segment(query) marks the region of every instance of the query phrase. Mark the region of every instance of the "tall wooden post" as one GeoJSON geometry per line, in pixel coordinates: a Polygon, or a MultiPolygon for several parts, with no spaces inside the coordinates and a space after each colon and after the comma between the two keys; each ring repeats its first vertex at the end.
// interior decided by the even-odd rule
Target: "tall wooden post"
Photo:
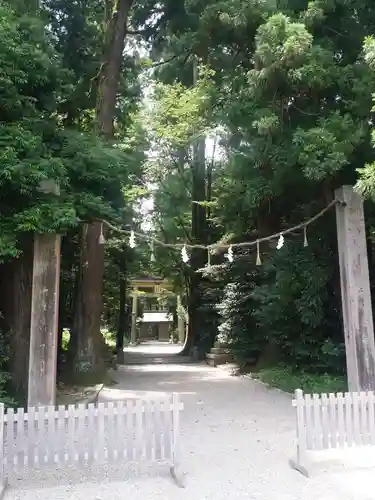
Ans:
{"type": "Polygon", "coordinates": [[[132,301],[132,307],[131,328],[131,333],[130,344],[135,345],[137,340],[136,337],[136,329],[137,309],[137,299],[138,297],[137,292],[137,288],[133,288],[132,301]]]}
{"type": "MultiPolygon", "coordinates": [[[[55,405],[56,395],[56,381],[58,330],[59,283],[60,275],[60,258],[61,236],[56,234],[36,234],[34,240],[34,249],[31,318],[29,367],[28,394],[28,407],[48,405],[55,405]]],[[[41,191],[58,193],[58,187],[52,182],[47,182],[41,187],[41,191]]]]}
{"type": "Polygon", "coordinates": [[[350,391],[360,391],[375,390],[375,351],[373,322],[367,251],[363,203],[362,198],[355,192],[351,186],[343,186],[335,192],[335,198],[341,202],[336,207],[338,245],[341,285],[342,308],[346,353],[348,383],[350,391]]]}
{"type": "Polygon", "coordinates": [[[45,234],[43,235],[35,235],[32,292],[32,301],[30,347],[28,395],[28,406],[54,405],[56,397],[56,378],[58,331],[59,278],[60,274],[60,236],[55,234],[45,234]]]}

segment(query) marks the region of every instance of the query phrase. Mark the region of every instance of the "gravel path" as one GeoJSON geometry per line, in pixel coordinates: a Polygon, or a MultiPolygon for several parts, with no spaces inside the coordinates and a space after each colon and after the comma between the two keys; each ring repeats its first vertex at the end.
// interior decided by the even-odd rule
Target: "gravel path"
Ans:
{"type": "Polygon", "coordinates": [[[123,398],[130,394],[140,395],[145,391],[180,392],[186,406],[181,418],[182,432],[183,468],[186,473],[186,489],[179,489],[172,483],[167,474],[161,475],[120,471],[103,471],[85,482],[77,483],[77,476],[72,475],[57,486],[57,479],[44,482],[42,487],[36,479],[30,483],[23,482],[8,491],[5,500],[163,500],[248,500],[373,500],[375,496],[371,471],[319,474],[308,480],[289,467],[288,460],[293,454],[294,416],[290,397],[278,391],[270,390],[247,378],[233,377],[224,369],[207,367],[203,364],[169,364],[120,367],[116,374],[119,384],[103,390],[100,397],[102,401],[123,398]]]}

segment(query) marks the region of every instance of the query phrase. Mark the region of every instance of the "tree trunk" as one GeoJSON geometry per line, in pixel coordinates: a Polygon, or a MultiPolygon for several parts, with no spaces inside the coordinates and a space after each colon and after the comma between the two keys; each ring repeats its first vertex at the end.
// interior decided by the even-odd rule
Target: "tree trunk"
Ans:
{"type": "Polygon", "coordinates": [[[120,77],[128,18],[130,10],[135,0],[118,0],[114,2],[107,1],[107,13],[105,41],[105,50],[99,82],[97,105],[97,128],[98,134],[110,140],[114,137],[114,121],[117,97],[118,88],[120,77]]]}
{"type": "Polygon", "coordinates": [[[1,313],[3,314],[4,326],[10,333],[11,352],[10,367],[12,378],[12,386],[18,398],[22,401],[26,401],[28,388],[29,347],[30,343],[31,304],[33,256],[33,239],[31,235],[27,235],[21,245],[23,253],[19,258],[8,264],[2,266],[0,276],[1,313]]]}
{"type": "Polygon", "coordinates": [[[100,222],[88,225],[84,224],[82,229],[81,252],[75,312],[69,348],[73,371],[77,375],[87,374],[91,377],[95,374],[101,376],[105,370],[104,355],[104,341],[100,331],[102,307],[102,292],[104,269],[104,246],[99,244],[99,239],[101,228],[100,222]]]}
{"type": "Polygon", "coordinates": [[[119,308],[118,325],[116,339],[116,348],[117,360],[119,364],[123,363],[124,355],[123,357],[124,340],[126,325],[127,318],[126,311],[126,294],[127,284],[125,275],[121,272],[119,283],[119,295],[120,293],[119,302],[119,308]]]}
{"type": "MultiPolygon", "coordinates": [[[[202,136],[197,139],[193,145],[193,160],[191,168],[192,172],[192,242],[205,245],[207,244],[207,224],[206,207],[198,203],[206,200],[206,165],[205,148],[206,144],[205,137],[202,136]]],[[[184,355],[191,355],[194,347],[198,347],[200,336],[200,330],[203,324],[200,309],[202,290],[201,284],[202,278],[196,271],[204,267],[207,260],[207,252],[199,249],[193,249],[191,254],[190,263],[193,271],[190,278],[188,296],[188,307],[189,321],[187,338],[182,353],[184,355]]],[[[197,85],[197,63],[195,59],[193,62],[193,84],[197,85]]]]}
{"type": "MultiPolygon", "coordinates": [[[[192,168],[192,242],[207,245],[207,234],[206,207],[203,206],[196,202],[204,201],[206,197],[206,176],[205,153],[205,138],[199,138],[194,148],[194,156],[192,168]]],[[[187,340],[184,347],[183,354],[191,354],[192,349],[199,344],[200,336],[200,330],[203,324],[200,309],[202,290],[201,284],[202,278],[199,273],[193,272],[190,277],[188,307],[189,320],[187,340]]],[[[207,252],[199,249],[193,249],[191,256],[190,263],[193,271],[197,271],[205,266],[207,259],[207,252]]]]}
{"type": "MultiPolygon", "coordinates": [[[[104,363],[104,352],[102,338],[100,334],[104,264],[104,251],[103,246],[99,244],[99,237],[100,225],[96,223],[84,226],[83,244],[78,289],[78,296],[75,311],[72,345],[74,364],[75,370],[87,372],[103,371],[104,363]]],[[[114,122],[119,81],[120,77],[128,18],[134,0],[118,0],[114,2],[106,0],[107,12],[104,56],[99,77],[96,116],[97,134],[109,140],[113,139],[114,131],[114,122]]]]}

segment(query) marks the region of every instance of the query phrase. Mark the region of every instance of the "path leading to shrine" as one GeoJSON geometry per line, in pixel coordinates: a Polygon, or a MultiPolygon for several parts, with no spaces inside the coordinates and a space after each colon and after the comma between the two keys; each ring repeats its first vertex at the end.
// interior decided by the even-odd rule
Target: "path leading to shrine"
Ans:
{"type": "MultiPolygon", "coordinates": [[[[166,392],[179,392],[186,406],[181,419],[183,468],[186,473],[186,489],[178,489],[166,475],[130,475],[117,471],[115,481],[110,473],[79,484],[73,480],[49,487],[37,488],[34,480],[26,488],[9,490],[5,499],[14,500],[139,500],[255,500],[369,500],[374,498],[373,471],[366,470],[351,472],[321,473],[310,479],[305,478],[289,467],[288,460],[293,454],[294,424],[294,414],[291,404],[291,397],[275,390],[271,390],[247,378],[234,377],[225,369],[208,367],[204,364],[181,363],[179,358],[165,358],[162,350],[154,353],[152,347],[146,346],[149,356],[143,358],[147,364],[123,366],[116,373],[118,384],[101,392],[102,401],[143,394],[148,391],[166,392]]],[[[142,359],[142,346],[132,350],[127,350],[126,356],[134,359],[142,359]]]]}

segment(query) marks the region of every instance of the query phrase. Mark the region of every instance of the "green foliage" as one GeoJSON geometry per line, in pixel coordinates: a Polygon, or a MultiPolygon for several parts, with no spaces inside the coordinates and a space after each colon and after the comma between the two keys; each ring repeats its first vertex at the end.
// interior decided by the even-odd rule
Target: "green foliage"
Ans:
{"type": "Polygon", "coordinates": [[[0,71],[2,82],[0,94],[0,158],[1,162],[0,183],[1,200],[0,205],[0,259],[16,256],[19,251],[17,237],[21,232],[50,232],[63,231],[75,226],[81,221],[103,217],[115,218],[118,199],[122,197],[122,189],[137,171],[141,157],[135,159],[127,149],[127,138],[123,136],[121,147],[114,148],[101,142],[87,131],[83,133],[76,128],[66,129],[60,104],[69,100],[73,91],[77,99],[78,88],[74,88],[74,74],[63,66],[64,58],[60,57],[40,21],[25,17],[19,17],[2,3],[0,26],[0,71]],[[60,195],[44,193],[39,190],[40,182],[54,180],[60,187],[60,195]]]}
{"type": "MultiPolygon", "coordinates": [[[[176,56],[156,73],[155,80],[163,82],[163,91],[156,96],[155,137],[167,138],[159,141],[161,154],[153,160],[152,178],[155,183],[155,218],[161,227],[160,233],[168,241],[188,240],[192,221],[190,216],[191,148],[196,137],[194,128],[218,131],[221,156],[213,160],[213,182],[204,204],[209,216],[208,241],[250,241],[280,231],[314,215],[331,201],[334,189],[343,184],[355,183],[360,175],[357,188],[374,199],[374,154],[371,142],[371,93],[375,87],[374,56],[375,10],[370,0],[349,2],[358,14],[351,16],[346,2],[296,2],[288,0],[279,5],[274,2],[247,2],[240,0],[215,1],[186,1],[183,10],[180,5],[162,15],[158,40],[149,32],[156,56],[176,56]],[[207,68],[205,85],[191,90],[191,65],[181,69],[182,48],[200,58],[207,68]],[[196,97],[199,88],[203,109],[182,96],[196,97]],[[207,125],[197,118],[208,118],[207,125]]],[[[210,310],[210,323],[216,328],[219,320],[219,338],[230,343],[237,357],[243,361],[261,357],[269,344],[276,345],[280,359],[295,371],[318,374],[344,374],[345,367],[335,229],[332,216],[328,215],[308,231],[309,247],[303,248],[303,234],[288,235],[284,247],[278,252],[272,242],[261,244],[262,268],[255,267],[255,253],[235,250],[235,263],[224,264],[222,255],[215,256],[217,266],[210,279],[203,275],[196,287],[203,291],[199,306],[202,311],[210,310]]],[[[169,256],[160,263],[165,273],[176,274],[176,265],[169,256]]],[[[191,268],[182,269],[188,279],[191,268]]]]}
{"type": "MultiPolygon", "coordinates": [[[[10,348],[9,336],[9,332],[2,326],[0,329],[0,402],[4,404],[7,407],[17,407],[17,400],[11,394],[11,375],[9,372],[10,348]]],[[[1,323],[3,323],[1,316],[0,318],[1,323]]]]}
{"type": "Polygon", "coordinates": [[[219,304],[218,308],[221,318],[221,323],[218,328],[219,334],[218,338],[220,342],[228,343],[235,357],[241,362],[245,361],[250,358],[256,360],[258,359],[267,341],[263,336],[261,331],[257,327],[255,316],[257,303],[254,299],[254,290],[258,279],[257,272],[252,263],[248,254],[244,253],[236,258],[235,262],[227,269],[227,276],[223,276],[227,282],[230,275],[230,281],[226,284],[221,302],[219,304]]]}
{"type": "Polygon", "coordinates": [[[344,392],[348,390],[347,385],[346,378],[342,376],[337,376],[326,374],[316,374],[302,371],[300,372],[294,372],[287,366],[282,365],[271,368],[262,370],[254,376],[269,385],[280,389],[286,392],[292,393],[297,389],[301,389],[307,393],[329,393],[344,392]]]}
{"type": "MultiPolygon", "coordinates": [[[[345,365],[343,344],[337,344],[339,339],[334,339],[335,345],[331,337],[336,333],[332,328],[334,319],[333,312],[337,313],[338,306],[334,301],[338,299],[330,292],[330,282],[333,278],[332,271],[330,267],[330,259],[324,259],[324,245],[322,254],[318,256],[310,247],[303,249],[300,242],[289,242],[273,256],[269,256],[264,266],[264,282],[254,290],[253,297],[257,304],[254,316],[258,326],[263,332],[263,338],[271,340],[278,346],[282,360],[295,369],[300,370],[306,367],[315,372],[323,372],[328,369],[335,372],[342,371],[345,365]],[[331,312],[330,317],[326,317],[327,311],[331,312]]],[[[335,320],[339,321],[338,314],[335,320]]]]}
{"type": "MultiPolygon", "coordinates": [[[[369,198],[373,200],[375,199],[375,162],[366,164],[363,168],[358,169],[359,178],[356,185],[357,189],[364,197],[369,198]]],[[[364,56],[366,61],[371,68],[375,70],[375,39],[371,36],[366,36],[364,43],[364,56]]],[[[373,129],[372,134],[372,141],[375,145],[375,132],[373,129]]],[[[373,106],[372,111],[375,112],[375,106],[373,106]]],[[[372,88],[375,89],[375,81],[372,88]]],[[[375,94],[373,94],[374,99],[375,94]]]]}

